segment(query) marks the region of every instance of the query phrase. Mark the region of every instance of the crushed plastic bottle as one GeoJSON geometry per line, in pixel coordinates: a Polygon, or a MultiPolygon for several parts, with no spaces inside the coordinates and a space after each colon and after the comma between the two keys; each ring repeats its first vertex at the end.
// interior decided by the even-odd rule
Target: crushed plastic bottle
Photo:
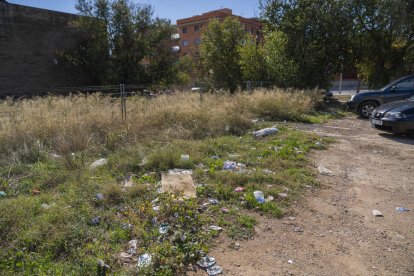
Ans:
{"type": "Polygon", "coordinates": [[[159,229],[159,233],[162,235],[167,234],[168,232],[170,227],[168,223],[164,223],[160,225],[159,229]]]}
{"type": "Polygon", "coordinates": [[[206,257],[202,257],[197,263],[197,265],[201,267],[202,268],[207,268],[213,266],[216,262],[214,257],[204,256],[206,257]]]}
{"type": "Polygon", "coordinates": [[[276,134],[278,131],[278,129],[274,127],[270,127],[272,128],[266,128],[256,131],[252,132],[253,136],[258,137],[264,137],[269,135],[276,134]]]}
{"type": "Polygon", "coordinates": [[[132,255],[136,253],[137,251],[137,247],[138,241],[136,240],[132,240],[128,242],[128,248],[127,253],[128,253],[132,255]]]}
{"type": "Polygon", "coordinates": [[[254,191],[254,197],[255,197],[257,202],[261,204],[265,203],[265,199],[264,194],[262,191],[254,191]]]}
{"type": "Polygon", "coordinates": [[[98,200],[103,200],[104,198],[103,194],[102,193],[98,193],[97,192],[96,197],[98,200]]]}
{"type": "Polygon", "coordinates": [[[215,225],[213,225],[209,227],[211,230],[217,231],[221,231],[222,229],[223,228],[215,225]]]}
{"type": "Polygon", "coordinates": [[[138,258],[138,261],[137,266],[140,268],[142,268],[150,266],[152,263],[152,256],[150,254],[146,253],[142,255],[138,258]]]}
{"type": "Polygon", "coordinates": [[[404,207],[396,207],[395,209],[397,213],[401,213],[405,212],[410,211],[410,210],[404,207]]]}
{"type": "Polygon", "coordinates": [[[0,198],[6,197],[6,193],[4,191],[0,191],[0,198]]]}
{"type": "Polygon", "coordinates": [[[95,218],[91,220],[90,224],[94,226],[96,226],[100,224],[101,218],[102,217],[99,216],[95,217],[95,218]]]}
{"type": "Polygon", "coordinates": [[[217,199],[211,198],[209,199],[208,199],[211,204],[218,204],[219,202],[217,199]]]}
{"type": "Polygon", "coordinates": [[[215,265],[211,267],[207,268],[207,270],[206,270],[209,276],[212,276],[217,275],[222,273],[222,270],[220,266],[216,264],[217,265],[215,265]]]}

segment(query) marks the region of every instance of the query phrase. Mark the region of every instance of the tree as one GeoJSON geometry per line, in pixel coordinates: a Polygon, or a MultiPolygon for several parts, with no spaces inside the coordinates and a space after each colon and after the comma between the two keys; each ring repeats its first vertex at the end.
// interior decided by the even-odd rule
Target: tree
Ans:
{"type": "Polygon", "coordinates": [[[409,0],[260,0],[262,16],[267,22],[270,29],[283,32],[287,37],[286,54],[299,66],[297,86],[301,87],[328,86],[332,76],[345,70],[357,68],[360,76],[369,81],[371,86],[377,87],[387,83],[392,79],[414,71],[413,65],[414,55],[414,2],[409,0]]]}
{"type": "Polygon", "coordinates": [[[136,4],[129,0],[78,0],[76,8],[81,16],[72,24],[79,29],[83,36],[78,48],[73,51],[62,51],[62,55],[67,62],[73,66],[83,70],[89,75],[91,80],[98,84],[117,83],[147,83],[156,81],[167,82],[174,78],[169,75],[171,66],[177,58],[170,50],[168,43],[174,30],[170,21],[153,17],[153,7],[146,4],[136,4]],[[150,68],[144,68],[143,59],[150,59],[150,68]]]}
{"type": "Polygon", "coordinates": [[[234,18],[228,17],[222,22],[215,20],[211,21],[202,36],[202,43],[200,46],[200,55],[204,65],[208,72],[211,72],[215,85],[226,88],[233,94],[236,90],[242,79],[242,73],[240,65],[240,53],[239,49],[246,41],[246,35],[239,21],[234,18]]]}
{"type": "Polygon", "coordinates": [[[240,54],[240,63],[243,79],[247,81],[264,81],[268,80],[268,67],[266,62],[265,53],[263,45],[258,43],[255,37],[249,36],[246,43],[239,48],[240,54]]]}
{"type": "Polygon", "coordinates": [[[282,87],[290,87],[295,85],[296,77],[298,73],[297,65],[295,64],[294,60],[290,59],[286,54],[287,49],[286,49],[288,41],[287,36],[283,33],[279,31],[274,31],[276,32],[271,32],[265,37],[264,42],[263,49],[269,79],[273,82],[275,86],[282,87]]]}
{"type": "Polygon", "coordinates": [[[350,41],[349,30],[352,28],[353,16],[352,10],[347,0],[333,0],[329,1],[321,0],[261,0],[260,4],[263,18],[268,22],[268,28],[272,31],[281,31],[286,37],[286,45],[285,49],[287,57],[292,60],[298,66],[297,81],[293,84],[298,87],[308,88],[317,87],[328,87],[333,74],[341,72],[342,68],[347,66],[347,62],[351,62],[350,41]]]}
{"type": "Polygon", "coordinates": [[[354,12],[356,15],[354,36],[357,42],[354,46],[354,51],[356,55],[356,66],[361,76],[368,81],[371,87],[379,87],[384,85],[393,79],[414,71],[414,2],[406,0],[354,0],[353,3],[354,12]]]}

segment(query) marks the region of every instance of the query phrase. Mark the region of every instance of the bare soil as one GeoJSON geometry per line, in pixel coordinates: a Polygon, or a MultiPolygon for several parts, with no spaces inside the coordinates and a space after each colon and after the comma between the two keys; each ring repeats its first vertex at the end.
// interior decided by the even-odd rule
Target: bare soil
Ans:
{"type": "MultiPolygon", "coordinates": [[[[256,229],[257,234],[253,240],[239,241],[240,249],[234,249],[235,242],[223,235],[218,239],[215,249],[211,253],[222,268],[225,275],[404,275],[414,275],[414,138],[398,137],[371,129],[368,121],[352,118],[331,121],[325,125],[294,125],[301,130],[314,132],[322,136],[332,136],[337,140],[325,150],[312,152],[311,157],[316,173],[318,165],[323,165],[334,172],[334,176],[317,175],[321,186],[317,188],[309,188],[305,195],[292,207],[292,213],[281,220],[257,216],[259,223],[256,229]],[[398,205],[412,210],[404,213],[398,213],[394,210],[398,205]],[[375,217],[371,212],[376,209],[383,213],[384,217],[375,217]]],[[[206,275],[205,271],[199,270],[194,275],[206,275]]]]}

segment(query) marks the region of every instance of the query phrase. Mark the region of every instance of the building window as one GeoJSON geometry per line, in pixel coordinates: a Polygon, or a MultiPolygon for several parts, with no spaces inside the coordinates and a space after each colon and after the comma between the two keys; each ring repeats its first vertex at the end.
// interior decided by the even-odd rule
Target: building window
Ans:
{"type": "Polygon", "coordinates": [[[200,30],[200,26],[199,25],[195,25],[194,27],[194,31],[197,32],[200,30]]]}
{"type": "Polygon", "coordinates": [[[188,40],[183,40],[182,43],[183,46],[188,46],[189,44],[188,40]]]}
{"type": "Polygon", "coordinates": [[[187,27],[183,27],[182,29],[182,33],[187,33],[187,27]]]}
{"type": "Polygon", "coordinates": [[[200,45],[201,43],[201,39],[200,38],[196,38],[194,41],[195,45],[200,45]]]}

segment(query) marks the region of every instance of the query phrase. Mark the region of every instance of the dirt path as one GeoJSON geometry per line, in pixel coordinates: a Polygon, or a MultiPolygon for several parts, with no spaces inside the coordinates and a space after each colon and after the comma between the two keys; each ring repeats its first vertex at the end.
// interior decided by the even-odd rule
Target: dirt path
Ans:
{"type": "MultiPolygon", "coordinates": [[[[335,176],[318,176],[323,187],[309,190],[304,200],[294,206],[292,215],[281,220],[268,219],[260,216],[255,240],[240,242],[240,250],[231,249],[232,241],[223,236],[217,242],[217,247],[211,254],[223,268],[225,275],[410,275],[414,275],[414,139],[404,138],[380,133],[370,128],[369,122],[352,118],[331,121],[325,126],[297,125],[302,130],[315,132],[320,135],[336,137],[337,142],[329,146],[328,150],[314,152],[312,157],[315,167],[322,165],[333,171],[335,176]],[[395,213],[396,206],[408,207],[411,211],[403,213],[395,213]],[[371,212],[375,209],[381,211],[385,217],[374,217],[371,212]],[[296,227],[300,228],[304,232],[295,232],[296,227]]],[[[196,275],[207,275],[200,270],[196,275]]]]}

